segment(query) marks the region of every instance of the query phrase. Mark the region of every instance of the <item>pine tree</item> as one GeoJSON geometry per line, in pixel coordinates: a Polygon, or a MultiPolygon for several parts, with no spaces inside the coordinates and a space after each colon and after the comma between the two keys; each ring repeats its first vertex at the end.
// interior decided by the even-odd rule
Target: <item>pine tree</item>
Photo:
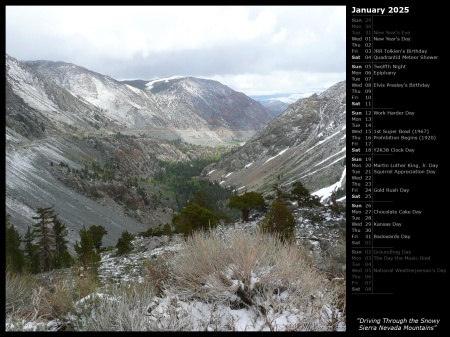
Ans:
{"type": "Polygon", "coordinates": [[[273,184],[272,187],[272,191],[274,191],[276,196],[277,197],[281,197],[283,199],[289,199],[289,195],[285,193],[280,189],[278,184],[273,184]]]}
{"type": "Polygon", "coordinates": [[[96,252],[95,246],[92,238],[89,231],[83,226],[79,233],[80,238],[80,242],[76,241],[74,247],[77,254],[78,258],[84,269],[86,272],[90,268],[96,272],[98,266],[98,262],[102,259],[101,258],[100,254],[96,252]]]}
{"type": "Polygon", "coordinates": [[[249,192],[242,195],[234,195],[230,197],[228,207],[238,209],[242,212],[242,220],[246,223],[249,219],[249,215],[250,211],[256,207],[261,207],[265,205],[264,199],[262,194],[257,192],[249,192]]]}
{"type": "Polygon", "coordinates": [[[206,196],[202,191],[196,191],[193,196],[192,202],[190,203],[194,203],[204,208],[212,211],[213,210],[211,206],[209,201],[206,196]]]}
{"type": "Polygon", "coordinates": [[[5,241],[6,263],[6,267],[16,272],[21,272],[24,270],[26,262],[24,253],[20,247],[22,241],[19,233],[14,226],[10,223],[10,219],[8,214],[6,214],[6,226],[5,241]]]}
{"type": "Polygon", "coordinates": [[[38,248],[36,244],[34,244],[34,235],[32,230],[30,226],[28,226],[27,231],[24,236],[23,243],[24,241],[24,250],[26,261],[27,268],[30,272],[35,274],[40,272],[40,261],[38,252],[38,248]]]}
{"type": "Polygon", "coordinates": [[[173,234],[170,224],[166,223],[163,228],[163,234],[168,236],[171,237],[173,236],[173,234]]]}
{"type": "Polygon", "coordinates": [[[58,268],[65,268],[70,267],[73,263],[73,259],[69,252],[67,247],[68,241],[65,237],[67,236],[68,232],[68,228],[63,222],[59,220],[55,213],[53,220],[53,229],[55,237],[56,253],[53,259],[53,268],[57,269],[58,268]]]}
{"type": "Polygon", "coordinates": [[[320,198],[316,196],[311,195],[309,191],[300,181],[297,181],[292,184],[291,196],[291,200],[296,200],[299,207],[304,206],[310,207],[315,206],[323,206],[320,202],[320,198]]]}
{"type": "Polygon", "coordinates": [[[190,235],[196,230],[206,230],[210,227],[215,227],[216,223],[215,214],[207,209],[202,207],[195,203],[190,203],[184,208],[174,217],[172,221],[175,226],[175,232],[182,233],[186,236],[190,235]]]}
{"type": "Polygon", "coordinates": [[[36,240],[38,251],[39,256],[42,262],[43,271],[47,271],[51,270],[53,257],[56,255],[56,250],[55,237],[53,229],[54,212],[53,207],[42,208],[38,208],[37,211],[38,215],[31,218],[38,221],[34,226],[33,234],[36,240]]]}
{"type": "Polygon", "coordinates": [[[98,253],[99,252],[100,252],[102,245],[102,240],[104,235],[108,234],[108,232],[103,226],[99,225],[91,225],[88,229],[90,233],[93,240],[93,243],[98,253]]]}
{"type": "Polygon", "coordinates": [[[295,219],[294,217],[285,205],[281,197],[279,196],[273,202],[270,209],[261,223],[261,229],[265,232],[279,235],[283,241],[291,241],[295,239],[295,219]]]}
{"type": "Polygon", "coordinates": [[[340,213],[341,212],[341,208],[339,204],[337,202],[337,187],[335,187],[331,193],[330,198],[331,205],[330,206],[331,210],[336,213],[340,213]]]}
{"type": "Polygon", "coordinates": [[[310,195],[310,193],[304,186],[300,181],[297,181],[292,184],[292,189],[291,191],[292,197],[295,201],[296,199],[299,207],[300,207],[302,203],[302,201],[310,195]]]}
{"type": "Polygon", "coordinates": [[[123,255],[129,253],[132,249],[133,248],[132,241],[134,237],[132,234],[130,234],[126,229],[122,234],[118,241],[116,245],[117,251],[117,255],[123,255]]]}

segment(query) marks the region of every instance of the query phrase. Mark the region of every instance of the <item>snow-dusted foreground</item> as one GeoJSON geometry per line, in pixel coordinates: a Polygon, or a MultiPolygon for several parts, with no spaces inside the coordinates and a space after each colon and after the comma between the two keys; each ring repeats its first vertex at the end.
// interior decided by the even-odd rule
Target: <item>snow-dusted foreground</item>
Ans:
{"type": "Polygon", "coordinates": [[[310,239],[310,253],[295,246],[283,245],[272,237],[261,236],[257,230],[261,217],[246,223],[239,222],[233,225],[219,226],[211,233],[202,233],[186,240],[181,237],[137,238],[133,241],[134,249],[128,256],[117,257],[111,252],[102,254],[99,278],[103,286],[74,303],[74,311],[63,319],[44,322],[6,322],[6,330],[32,331],[36,330],[55,331],[64,326],[77,331],[289,331],[345,331],[345,281],[337,277],[331,280],[308,262],[306,255],[315,255],[323,246],[323,242],[328,242],[328,248],[336,243],[337,238],[335,228],[346,219],[324,211],[320,214],[321,222],[314,222],[306,210],[296,212],[298,242],[310,239]],[[167,275],[159,281],[160,290],[156,290],[150,276],[155,277],[155,267],[159,261],[165,261],[167,275]]]}

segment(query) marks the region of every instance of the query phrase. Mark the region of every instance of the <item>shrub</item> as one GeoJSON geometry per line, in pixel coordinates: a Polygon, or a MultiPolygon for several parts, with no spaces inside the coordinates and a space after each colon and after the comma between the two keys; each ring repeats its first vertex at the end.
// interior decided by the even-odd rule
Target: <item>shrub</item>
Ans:
{"type": "Polygon", "coordinates": [[[153,282],[156,292],[160,293],[163,289],[163,284],[168,280],[169,273],[166,260],[162,257],[158,257],[156,260],[150,259],[145,261],[143,265],[147,272],[151,281],[153,282]]]}
{"type": "Polygon", "coordinates": [[[38,320],[43,319],[47,320],[62,319],[66,317],[68,313],[72,312],[73,308],[72,287],[71,282],[67,279],[59,279],[49,287],[47,286],[35,286],[32,292],[33,309],[35,313],[32,320],[38,320]]]}
{"type": "MultiPolygon", "coordinates": [[[[257,230],[255,233],[247,233],[242,230],[237,230],[227,238],[216,231],[212,230],[207,232],[195,232],[182,243],[182,248],[169,263],[169,277],[164,288],[165,294],[176,294],[176,298],[186,301],[200,301],[218,306],[223,305],[233,309],[249,309],[264,319],[264,324],[256,326],[260,330],[327,330],[336,329],[343,319],[338,313],[336,305],[336,292],[327,287],[328,281],[324,275],[317,271],[303,249],[290,242],[283,242],[276,234],[270,235],[257,230]],[[291,316],[287,323],[285,320],[287,316],[291,316]]],[[[220,325],[215,327],[219,330],[227,328],[220,325]]]]}
{"type": "Polygon", "coordinates": [[[6,271],[6,286],[5,290],[6,308],[6,314],[12,321],[16,321],[20,319],[32,321],[36,321],[58,319],[66,318],[68,313],[73,312],[73,299],[72,284],[68,278],[62,277],[57,278],[49,284],[45,284],[38,280],[36,276],[24,273],[18,274],[6,271]]]}
{"type": "Polygon", "coordinates": [[[327,272],[331,274],[341,278],[345,277],[346,271],[346,228],[342,228],[338,230],[339,239],[335,245],[331,245],[323,254],[324,267],[327,272]]]}
{"type": "Polygon", "coordinates": [[[279,235],[282,240],[288,240],[295,241],[295,219],[292,214],[284,204],[282,198],[278,196],[272,204],[270,209],[260,224],[261,229],[265,232],[274,234],[275,233],[279,235]]]}
{"type": "Polygon", "coordinates": [[[125,285],[111,285],[109,289],[104,293],[97,293],[95,299],[95,303],[88,315],[83,317],[75,323],[77,330],[82,331],[146,331],[151,330],[151,326],[146,319],[146,310],[154,294],[154,289],[151,283],[145,282],[141,284],[125,285]]]}
{"type": "Polygon", "coordinates": [[[24,273],[18,273],[6,268],[5,289],[6,315],[17,316],[24,318],[28,318],[32,316],[33,312],[33,305],[30,294],[32,293],[34,287],[36,287],[37,281],[36,277],[30,274],[24,273]]]}
{"type": "Polygon", "coordinates": [[[163,235],[163,230],[162,232],[161,228],[149,228],[145,231],[139,232],[138,235],[144,237],[148,237],[157,236],[159,237],[163,235]]]}
{"type": "Polygon", "coordinates": [[[67,313],[71,313],[74,312],[73,289],[73,285],[71,280],[67,277],[61,277],[56,279],[53,283],[53,288],[49,295],[48,301],[52,309],[52,313],[55,318],[62,318],[66,317],[67,313]]]}
{"type": "Polygon", "coordinates": [[[74,287],[73,285],[74,299],[79,300],[90,294],[95,292],[99,287],[99,283],[97,275],[95,271],[91,270],[86,271],[80,267],[74,268],[75,278],[74,287]]]}

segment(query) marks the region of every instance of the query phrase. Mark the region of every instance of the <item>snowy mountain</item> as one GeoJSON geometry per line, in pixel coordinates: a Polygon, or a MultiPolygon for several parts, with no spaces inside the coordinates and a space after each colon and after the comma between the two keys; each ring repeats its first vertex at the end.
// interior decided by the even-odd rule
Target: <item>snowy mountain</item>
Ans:
{"type": "Polygon", "coordinates": [[[24,64],[38,73],[53,81],[58,85],[69,91],[76,97],[82,97],[88,102],[102,110],[103,113],[122,125],[128,127],[137,127],[146,125],[150,125],[156,127],[165,127],[172,126],[163,116],[163,112],[159,110],[156,103],[151,96],[144,91],[120,82],[108,76],[97,73],[76,65],[62,62],[42,61],[25,61],[24,64]]]}
{"type": "Polygon", "coordinates": [[[38,73],[12,57],[6,54],[6,126],[26,137],[41,137],[46,128],[60,131],[71,130],[82,128],[87,130],[114,125],[111,119],[101,113],[98,107],[58,85],[52,80],[38,73]]]}
{"type": "MultiPolygon", "coordinates": [[[[169,118],[181,118],[171,112],[176,111],[183,111],[191,115],[196,115],[206,122],[209,128],[217,129],[222,128],[229,129],[235,131],[241,130],[254,131],[259,130],[275,117],[259,103],[242,93],[233,90],[217,81],[187,77],[174,77],[169,79],[155,80],[147,83],[147,91],[152,93],[159,107],[166,112],[169,118]]],[[[202,127],[202,125],[196,125],[197,129],[202,127]]]]}
{"type": "Polygon", "coordinates": [[[69,63],[44,61],[28,61],[23,63],[36,72],[49,78],[59,85],[78,97],[82,97],[91,104],[101,109],[108,116],[127,127],[139,128],[144,127],[189,130],[208,130],[255,131],[260,129],[275,117],[260,104],[242,93],[237,92],[216,81],[187,77],[174,77],[146,82],[142,81],[118,81],[109,77],[69,63]]]}
{"type": "Polygon", "coordinates": [[[207,167],[203,173],[212,181],[219,181],[222,186],[231,186],[242,191],[246,190],[269,191],[274,183],[289,189],[292,183],[299,180],[311,192],[324,197],[329,195],[334,187],[345,189],[346,125],[346,102],[345,81],[336,84],[320,94],[301,99],[292,104],[279,116],[254,136],[243,146],[225,158],[217,164],[207,167]]]}

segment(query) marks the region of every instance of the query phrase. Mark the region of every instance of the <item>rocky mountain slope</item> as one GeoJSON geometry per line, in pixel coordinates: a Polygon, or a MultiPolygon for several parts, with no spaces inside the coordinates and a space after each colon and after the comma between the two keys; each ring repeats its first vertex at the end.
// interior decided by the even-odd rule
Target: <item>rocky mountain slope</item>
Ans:
{"type": "MultiPolygon", "coordinates": [[[[270,113],[259,103],[242,93],[237,92],[222,84],[216,81],[187,77],[158,80],[147,83],[146,90],[152,93],[157,103],[166,113],[170,120],[172,116],[171,111],[183,111],[193,115],[197,115],[203,120],[205,120],[209,128],[218,129],[229,129],[235,131],[255,131],[260,129],[273,119],[274,115],[270,113]]],[[[202,124],[194,126],[198,129],[202,127],[202,124]]]]}
{"type": "MultiPolygon", "coordinates": [[[[61,62],[35,61],[21,62],[6,54],[6,126],[5,130],[6,140],[6,212],[10,214],[12,223],[17,227],[22,236],[34,222],[32,218],[38,208],[54,205],[59,218],[70,228],[69,241],[74,243],[82,226],[103,225],[109,232],[105,239],[105,245],[114,245],[124,229],[134,233],[172,221],[173,211],[165,200],[171,196],[167,191],[150,183],[153,175],[160,169],[160,161],[185,161],[219,154],[215,148],[194,146],[180,142],[179,130],[193,137],[203,137],[208,144],[214,144],[209,140],[222,140],[214,130],[219,124],[212,126],[203,117],[177,102],[176,91],[161,96],[158,103],[150,89],[142,90],[78,66],[61,62]]],[[[207,101],[214,99],[214,90],[237,96],[243,103],[243,111],[267,114],[257,103],[218,83],[205,82],[191,78],[183,81],[184,85],[191,83],[203,83],[203,89],[209,96],[201,97],[201,92],[197,91],[194,102],[202,101],[209,109],[218,108],[218,112],[235,111],[239,104],[233,97],[218,104],[207,101]],[[255,110],[249,109],[245,101],[255,105],[255,110]]],[[[261,120],[247,125],[243,124],[224,124],[220,131],[238,137],[240,132],[252,134],[265,123],[261,120]]],[[[218,123],[225,123],[226,118],[222,117],[218,123]]],[[[180,96],[187,100],[188,93],[180,96]]]]}
{"type": "Polygon", "coordinates": [[[140,128],[148,132],[153,129],[166,130],[178,130],[181,138],[187,137],[186,141],[192,141],[189,131],[195,133],[201,130],[206,138],[229,139],[236,137],[248,137],[271,121],[276,116],[259,103],[242,93],[237,92],[226,86],[216,81],[187,77],[178,77],[149,81],[118,81],[109,77],[69,63],[44,61],[28,61],[23,63],[40,74],[50,79],[76,96],[81,97],[101,110],[103,114],[113,119],[118,123],[128,128],[140,128]]]}
{"type": "Polygon", "coordinates": [[[85,100],[81,96],[77,96],[55,83],[52,79],[35,72],[23,63],[6,54],[6,126],[30,139],[42,137],[45,131],[62,131],[82,129],[87,131],[101,128],[118,126],[106,115],[101,113],[101,109],[85,100]]]}
{"type": "Polygon", "coordinates": [[[301,99],[291,105],[279,116],[254,136],[243,146],[237,149],[218,163],[205,168],[203,174],[213,181],[219,181],[222,186],[230,186],[241,191],[249,190],[264,191],[270,191],[273,184],[277,184],[288,189],[293,182],[301,181],[310,192],[322,195],[329,194],[333,187],[345,189],[346,125],[346,100],[345,81],[336,84],[320,94],[301,99]]]}
{"type": "Polygon", "coordinates": [[[71,92],[74,96],[81,97],[101,110],[103,114],[109,116],[122,125],[126,127],[131,127],[149,125],[156,127],[169,127],[168,121],[160,117],[164,114],[158,108],[152,97],[143,91],[122,83],[108,76],[100,74],[70,63],[47,61],[25,61],[24,64],[35,72],[52,80],[59,86],[71,92]]]}

